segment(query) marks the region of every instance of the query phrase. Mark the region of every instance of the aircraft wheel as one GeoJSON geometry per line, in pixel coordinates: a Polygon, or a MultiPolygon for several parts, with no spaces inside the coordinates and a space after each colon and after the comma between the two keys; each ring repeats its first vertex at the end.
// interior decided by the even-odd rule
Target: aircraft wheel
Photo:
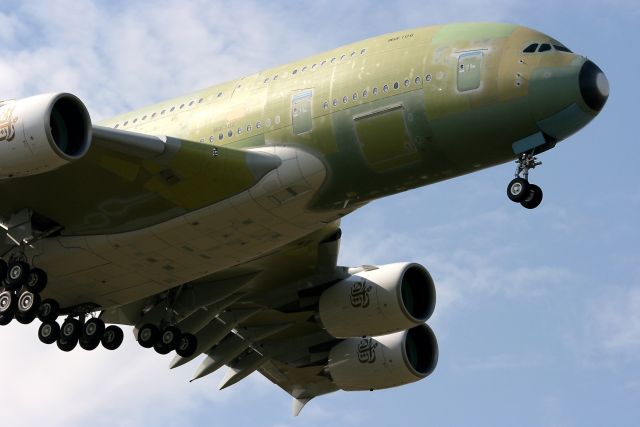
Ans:
{"type": "Polygon", "coordinates": [[[34,293],[38,293],[42,292],[45,288],[47,283],[47,274],[42,269],[34,268],[29,271],[26,282],[25,287],[29,291],[34,293]]]}
{"type": "Polygon", "coordinates": [[[37,293],[33,293],[25,289],[18,298],[16,318],[20,323],[27,324],[31,323],[35,319],[38,312],[40,301],[40,297],[37,293]]]}
{"type": "Polygon", "coordinates": [[[183,333],[180,338],[179,342],[176,349],[177,354],[182,357],[188,357],[192,356],[195,352],[197,348],[197,338],[193,334],[189,333],[183,333]]]}
{"type": "Polygon", "coordinates": [[[180,340],[182,334],[179,328],[173,326],[169,326],[163,330],[160,340],[162,346],[169,349],[169,351],[174,350],[177,346],[180,340]]]}
{"type": "Polygon", "coordinates": [[[101,341],[104,348],[108,350],[114,350],[118,348],[122,344],[123,338],[123,333],[122,329],[116,326],[112,325],[105,329],[101,341]]]}
{"type": "Polygon", "coordinates": [[[6,289],[11,290],[16,290],[26,283],[29,273],[30,269],[28,264],[24,262],[20,261],[16,261],[9,264],[6,276],[4,281],[6,289]]]}
{"type": "Polygon", "coordinates": [[[52,344],[56,342],[60,335],[60,327],[58,323],[54,321],[49,321],[41,324],[41,325],[38,331],[38,337],[41,342],[45,344],[52,344]]]}
{"type": "Polygon", "coordinates": [[[61,351],[68,352],[72,351],[77,345],[78,344],[78,340],[77,338],[72,340],[65,339],[61,337],[60,336],[56,342],[58,347],[61,351]]]}
{"type": "Polygon", "coordinates": [[[55,321],[59,315],[60,309],[59,303],[53,299],[46,299],[42,301],[38,310],[38,318],[43,322],[55,321]]]}
{"type": "Polygon", "coordinates": [[[165,355],[171,352],[173,348],[167,347],[169,346],[164,345],[162,341],[158,341],[153,347],[154,349],[158,354],[165,355]]]}
{"type": "Polygon", "coordinates": [[[85,323],[83,327],[83,331],[82,336],[79,341],[81,347],[88,351],[94,350],[100,344],[103,334],[105,330],[105,326],[104,322],[100,319],[96,318],[92,318],[85,323]]]}
{"type": "Polygon", "coordinates": [[[17,299],[15,295],[12,291],[6,290],[0,293],[0,315],[4,318],[6,322],[5,324],[8,324],[14,316],[17,304],[17,299]],[[7,322],[6,319],[10,319],[7,322]]]}
{"type": "Polygon", "coordinates": [[[138,341],[141,346],[145,348],[149,348],[153,347],[155,343],[159,340],[160,336],[159,328],[155,325],[151,324],[145,324],[139,329],[138,334],[138,341]]]}
{"type": "Polygon", "coordinates": [[[520,203],[523,207],[529,209],[533,209],[539,206],[543,198],[543,194],[542,189],[538,186],[534,184],[529,184],[528,192],[526,196],[520,203]]]}
{"type": "Polygon", "coordinates": [[[0,326],[5,326],[9,324],[13,319],[14,318],[13,314],[9,315],[4,314],[0,314],[0,326]]]}
{"type": "Polygon", "coordinates": [[[527,180],[518,177],[514,179],[508,184],[507,191],[507,195],[510,200],[514,202],[519,203],[527,197],[529,184],[527,180]]]}
{"type": "Polygon", "coordinates": [[[81,325],[79,320],[72,318],[67,318],[63,323],[61,328],[60,335],[57,341],[57,345],[59,349],[63,351],[68,352],[74,349],[78,343],[79,338],[81,331],[81,325]]]}

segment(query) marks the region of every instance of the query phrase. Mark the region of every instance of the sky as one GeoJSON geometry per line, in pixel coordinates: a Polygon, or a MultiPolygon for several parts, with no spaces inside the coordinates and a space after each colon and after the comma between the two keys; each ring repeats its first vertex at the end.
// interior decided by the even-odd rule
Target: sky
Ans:
{"type": "Polygon", "coordinates": [[[120,350],[64,353],[37,342],[37,325],[14,324],[0,329],[0,411],[3,425],[94,426],[363,426],[392,425],[459,426],[629,426],[640,420],[640,239],[639,143],[637,139],[639,57],[632,47],[640,41],[636,28],[640,18],[640,4],[635,0],[613,0],[371,1],[161,1],[1,0],[0,5],[0,98],[18,98],[50,91],[68,91],[80,97],[97,120],[365,38],[407,28],[462,21],[506,21],[538,29],[593,60],[608,75],[612,93],[603,111],[590,125],[540,157],[544,165],[532,171],[531,180],[545,190],[542,205],[532,212],[508,201],[505,190],[516,164],[503,165],[377,201],[344,218],[341,265],[382,264],[401,261],[420,262],[428,268],[437,284],[438,304],[430,323],[438,338],[441,353],[437,369],[429,378],[404,387],[374,392],[339,392],[313,400],[296,419],[290,416],[290,396],[256,373],[230,389],[216,390],[222,372],[189,384],[196,362],[169,372],[169,358],[139,347],[128,330],[120,350]]]}

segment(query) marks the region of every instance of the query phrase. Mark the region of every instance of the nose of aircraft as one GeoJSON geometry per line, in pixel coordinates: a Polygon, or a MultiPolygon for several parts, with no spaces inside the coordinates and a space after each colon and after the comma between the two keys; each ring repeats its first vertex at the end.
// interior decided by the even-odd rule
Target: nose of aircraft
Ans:
{"type": "Polygon", "coordinates": [[[563,140],[583,127],[599,114],[608,99],[609,93],[609,83],[603,71],[591,61],[581,56],[575,55],[571,63],[563,65],[547,65],[534,70],[531,76],[529,89],[529,107],[536,121],[537,127],[543,132],[557,141],[563,140]]]}
{"type": "Polygon", "coordinates": [[[609,96],[609,82],[605,75],[599,67],[591,61],[589,60],[583,64],[579,74],[579,85],[581,94],[588,107],[597,112],[601,111],[609,96]]]}

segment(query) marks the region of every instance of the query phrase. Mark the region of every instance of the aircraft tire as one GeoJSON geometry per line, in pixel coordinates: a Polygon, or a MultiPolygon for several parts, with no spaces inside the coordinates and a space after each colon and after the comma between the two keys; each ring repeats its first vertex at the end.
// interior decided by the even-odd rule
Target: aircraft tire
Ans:
{"type": "Polygon", "coordinates": [[[73,339],[65,339],[61,337],[60,336],[57,340],[57,345],[60,350],[65,352],[69,352],[73,350],[77,345],[78,344],[78,340],[77,338],[73,339]]]}
{"type": "Polygon", "coordinates": [[[38,310],[38,318],[43,322],[55,321],[59,315],[60,309],[60,305],[56,300],[52,299],[46,299],[42,301],[38,310]]]}
{"type": "Polygon", "coordinates": [[[528,181],[522,178],[518,177],[509,182],[507,189],[507,195],[510,200],[516,203],[519,203],[527,197],[529,184],[528,181]]]}
{"type": "Polygon", "coordinates": [[[33,293],[40,293],[46,288],[48,278],[46,272],[43,270],[38,268],[34,268],[29,271],[25,285],[25,288],[29,291],[33,293]]]}
{"type": "Polygon", "coordinates": [[[30,269],[28,264],[24,262],[20,261],[14,261],[16,262],[9,263],[7,272],[4,280],[5,288],[11,290],[16,290],[26,283],[29,273],[30,269]]]}
{"type": "Polygon", "coordinates": [[[543,198],[543,194],[542,189],[538,186],[534,184],[529,184],[528,192],[527,195],[520,203],[522,206],[528,209],[533,209],[539,206],[543,198]]]}
{"type": "Polygon", "coordinates": [[[138,341],[141,346],[145,348],[149,348],[153,347],[155,343],[159,340],[160,336],[160,332],[158,327],[153,324],[145,324],[139,329],[138,334],[138,341]]]}
{"type": "Polygon", "coordinates": [[[17,311],[15,316],[18,321],[23,324],[30,324],[36,317],[38,313],[39,307],[41,300],[39,294],[31,292],[27,290],[23,290],[20,294],[18,298],[17,305],[17,311]]]}
{"type": "Polygon", "coordinates": [[[0,316],[4,316],[5,318],[12,319],[15,313],[17,304],[17,300],[16,296],[11,290],[5,290],[0,293],[0,316]]]}
{"type": "Polygon", "coordinates": [[[60,335],[60,327],[58,323],[54,321],[49,321],[41,324],[38,331],[38,337],[41,342],[45,344],[52,344],[56,342],[60,335]]]}
{"type": "Polygon", "coordinates": [[[104,348],[108,350],[115,350],[122,344],[124,335],[122,329],[116,326],[112,325],[106,328],[103,334],[101,341],[104,348]]]}
{"type": "Polygon", "coordinates": [[[0,314],[0,326],[4,326],[8,325],[12,321],[14,317],[12,313],[11,315],[5,314],[0,314]]]}
{"type": "Polygon", "coordinates": [[[180,338],[180,340],[176,349],[177,354],[182,357],[190,357],[194,354],[196,350],[198,345],[197,338],[193,334],[189,333],[183,333],[180,338]]]}

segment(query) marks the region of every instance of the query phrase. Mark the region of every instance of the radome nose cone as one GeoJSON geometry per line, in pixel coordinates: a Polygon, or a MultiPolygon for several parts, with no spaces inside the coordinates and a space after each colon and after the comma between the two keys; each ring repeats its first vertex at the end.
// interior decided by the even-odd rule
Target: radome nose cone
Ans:
{"type": "Polygon", "coordinates": [[[605,75],[600,68],[591,61],[586,61],[582,67],[579,76],[579,80],[580,90],[583,98],[588,107],[597,112],[601,111],[609,96],[609,82],[605,75]]]}

